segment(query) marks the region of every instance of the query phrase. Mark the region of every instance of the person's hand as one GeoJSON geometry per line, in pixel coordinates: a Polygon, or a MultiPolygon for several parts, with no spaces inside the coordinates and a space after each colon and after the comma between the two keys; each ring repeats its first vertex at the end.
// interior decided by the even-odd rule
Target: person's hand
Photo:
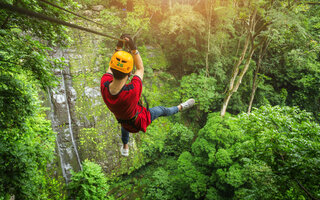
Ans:
{"type": "MultiPolygon", "coordinates": [[[[126,42],[122,41],[119,40],[117,43],[117,49],[122,49],[123,48],[123,44],[126,42]]],[[[124,39],[126,37],[124,36],[128,34],[122,34],[120,37],[120,39],[124,39]]]]}
{"type": "Polygon", "coordinates": [[[123,34],[124,38],[127,42],[127,44],[128,44],[131,51],[138,49],[137,48],[134,41],[133,40],[129,34],[123,34]]]}

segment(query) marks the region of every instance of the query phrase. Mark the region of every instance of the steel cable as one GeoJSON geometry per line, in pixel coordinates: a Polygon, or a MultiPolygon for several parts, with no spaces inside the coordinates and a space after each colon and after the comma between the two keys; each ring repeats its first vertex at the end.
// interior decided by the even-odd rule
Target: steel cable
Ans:
{"type": "Polygon", "coordinates": [[[39,1],[47,4],[57,8],[64,11],[74,15],[81,18],[93,23],[94,23],[100,26],[107,28],[105,25],[99,23],[87,18],[82,16],[78,14],[68,10],[64,8],[52,3],[45,0],[37,0],[39,1]]]}
{"type": "Polygon", "coordinates": [[[28,10],[26,9],[14,6],[1,2],[0,3],[0,8],[3,9],[7,10],[31,17],[39,19],[48,21],[54,23],[66,26],[84,31],[107,37],[118,40],[124,42],[125,42],[125,40],[108,35],[94,30],[77,25],[70,23],[64,21],[56,18],[50,17],[46,15],[28,10]]]}

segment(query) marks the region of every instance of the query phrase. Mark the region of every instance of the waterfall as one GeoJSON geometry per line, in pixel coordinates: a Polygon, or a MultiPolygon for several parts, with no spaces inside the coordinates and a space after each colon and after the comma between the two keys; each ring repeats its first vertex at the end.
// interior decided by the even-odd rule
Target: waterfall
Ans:
{"type": "Polygon", "coordinates": [[[62,82],[62,87],[64,88],[65,92],[64,91],[66,105],[67,111],[68,116],[69,128],[71,139],[75,154],[76,154],[77,160],[80,168],[82,171],[82,166],[79,155],[76,144],[74,138],[72,128],[72,123],[70,111],[69,106],[67,95],[67,88],[65,84],[65,78],[63,72],[63,70],[61,70],[62,82]]]}
{"type": "MultiPolygon", "coordinates": [[[[61,151],[58,136],[57,134],[56,141],[57,149],[60,160],[60,163],[62,171],[63,178],[65,179],[66,183],[69,181],[67,176],[66,175],[66,166],[64,161],[63,158],[61,151]]],[[[54,115],[54,107],[51,96],[50,90],[51,89],[47,88],[49,100],[51,110],[50,115],[51,120],[52,124],[52,128],[54,129],[54,124],[56,121],[54,115]]]]}

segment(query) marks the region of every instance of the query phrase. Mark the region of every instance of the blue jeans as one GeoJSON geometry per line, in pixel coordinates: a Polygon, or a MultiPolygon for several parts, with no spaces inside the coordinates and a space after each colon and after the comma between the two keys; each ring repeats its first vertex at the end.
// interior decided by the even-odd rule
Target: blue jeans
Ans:
{"type": "MultiPolygon", "coordinates": [[[[149,110],[151,117],[151,122],[158,118],[158,117],[165,116],[169,116],[177,113],[179,110],[177,106],[174,106],[169,108],[161,106],[157,106],[157,107],[150,108],[149,110]]],[[[121,137],[123,144],[127,144],[129,141],[129,133],[125,128],[121,127],[121,137]]]]}

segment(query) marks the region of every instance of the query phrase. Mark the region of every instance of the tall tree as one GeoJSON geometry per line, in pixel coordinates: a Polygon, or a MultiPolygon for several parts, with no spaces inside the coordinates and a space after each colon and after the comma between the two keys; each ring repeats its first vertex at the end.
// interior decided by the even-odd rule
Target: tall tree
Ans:
{"type": "MultiPolygon", "coordinates": [[[[239,17],[242,22],[244,29],[240,29],[239,32],[245,36],[244,42],[242,37],[239,38],[239,48],[242,49],[240,55],[235,62],[233,67],[231,76],[221,110],[221,116],[225,115],[231,96],[237,91],[242,81],[242,80],[248,69],[253,55],[256,49],[264,42],[265,38],[263,36],[261,39],[260,35],[268,26],[270,23],[263,19],[263,11],[261,8],[262,5],[257,4],[251,1],[247,1],[245,6],[248,8],[243,12],[238,13],[243,15],[243,18],[240,14],[239,17]]],[[[240,4],[234,4],[238,6],[240,4]]],[[[242,8],[237,8],[240,10],[242,8]]]]}
{"type": "Polygon", "coordinates": [[[268,36],[271,32],[269,31],[283,29],[282,22],[286,20],[290,20],[293,16],[292,10],[296,3],[289,3],[286,1],[279,0],[275,1],[259,1],[257,2],[249,0],[247,1],[234,1],[238,3],[233,4],[238,7],[239,12],[237,17],[241,22],[242,28],[239,29],[238,32],[244,36],[239,38],[239,49],[241,52],[239,56],[236,54],[237,58],[233,67],[231,76],[228,84],[228,88],[226,94],[224,98],[223,103],[221,110],[221,116],[225,115],[229,102],[232,96],[238,89],[241,84],[242,80],[249,68],[253,55],[258,47],[262,45],[268,40],[268,36]],[[278,21],[280,18],[280,24],[278,21]]]}

